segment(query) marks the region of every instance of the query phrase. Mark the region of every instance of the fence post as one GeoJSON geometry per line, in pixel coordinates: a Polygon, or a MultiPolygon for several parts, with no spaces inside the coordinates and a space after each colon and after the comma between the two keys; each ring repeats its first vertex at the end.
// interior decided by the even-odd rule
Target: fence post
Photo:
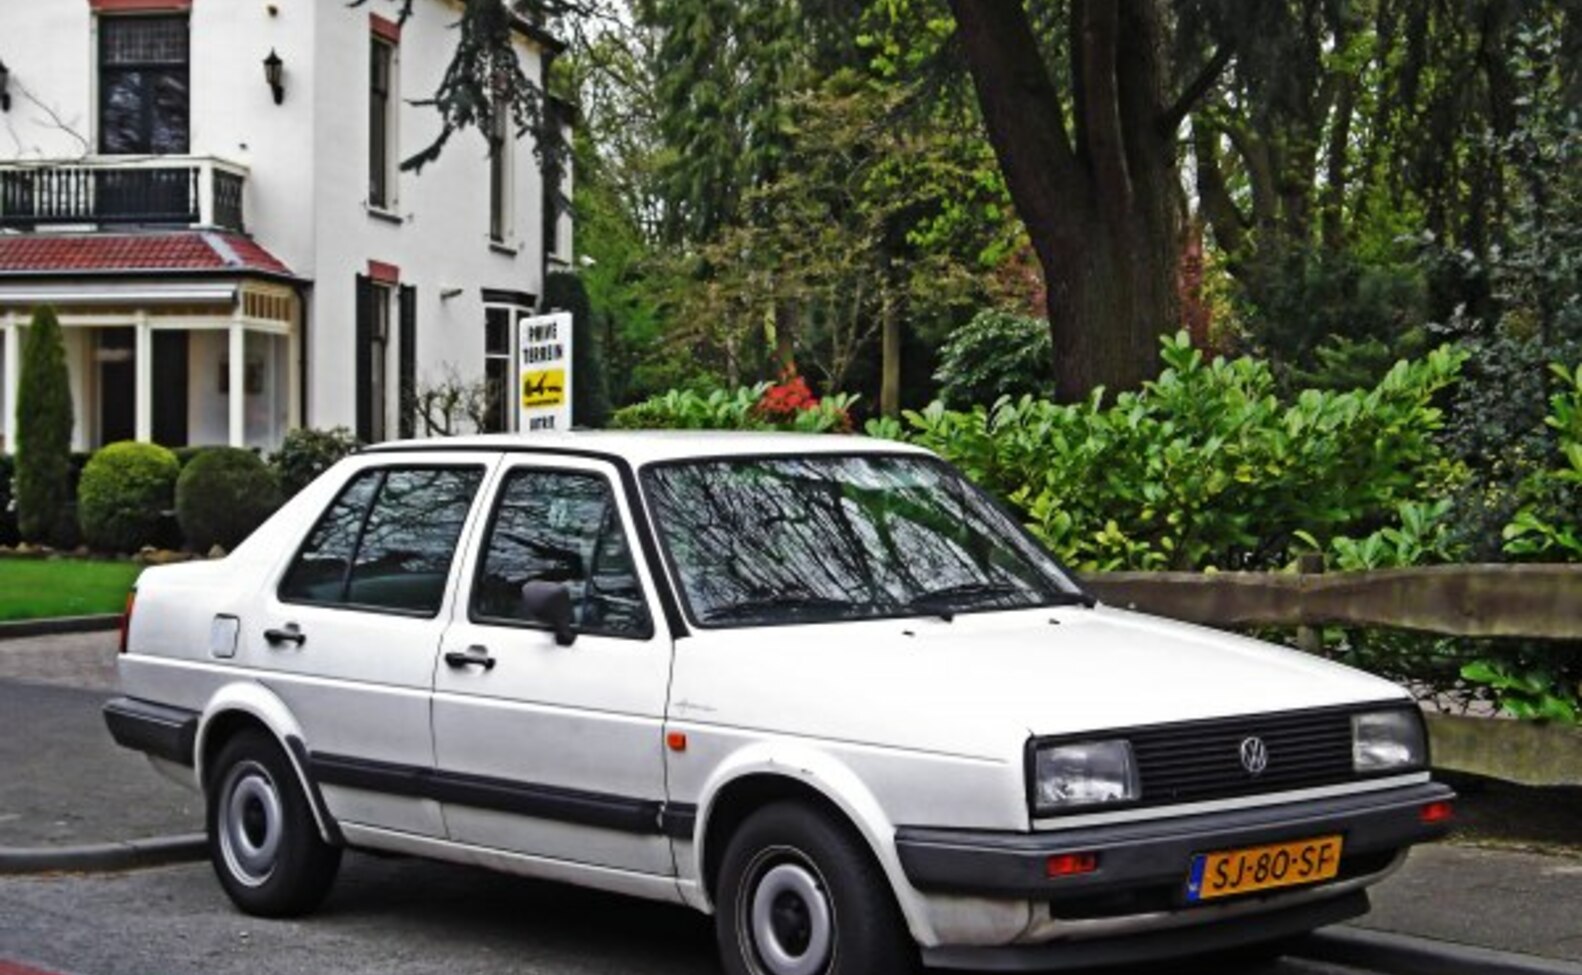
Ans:
{"type": "MultiPolygon", "coordinates": [[[[1324,656],[1324,643],[1322,629],[1305,625],[1297,627],[1296,644],[1301,651],[1316,655],[1324,656]]],[[[1323,552],[1309,552],[1298,556],[1298,571],[1302,576],[1322,574],[1325,570],[1325,558],[1323,552]]]]}

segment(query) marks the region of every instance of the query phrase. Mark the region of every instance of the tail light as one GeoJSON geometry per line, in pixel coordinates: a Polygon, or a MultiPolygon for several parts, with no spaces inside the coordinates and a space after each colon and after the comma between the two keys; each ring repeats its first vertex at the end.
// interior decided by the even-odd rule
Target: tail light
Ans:
{"type": "Polygon", "coordinates": [[[136,596],[136,591],[134,587],[127,595],[124,611],[121,617],[119,628],[119,636],[118,653],[123,654],[127,653],[128,649],[129,633],[136,596]]]}
{"type": "Polygon", "coordinates": [[[1427,825],[1436,825],[1450,822],[1454,817],[1453,805],[1447,801],[1436,801],[1424,805],[1420,811],[1420,821],[1427,825]]]}
{"type": "Polygon", "coordinates": [[[1048,858],[1046,864],[1046,875],[1051,878],[1056,878],[1086,874],[1096,871],[1098,867],[1098,854],[1089,852],[1055,854],[1048,858]]]}

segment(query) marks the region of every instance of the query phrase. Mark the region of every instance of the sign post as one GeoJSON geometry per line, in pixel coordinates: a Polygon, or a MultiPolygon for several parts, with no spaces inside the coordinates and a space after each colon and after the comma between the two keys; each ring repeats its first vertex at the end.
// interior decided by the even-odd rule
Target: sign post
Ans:
{"type": "Polygon", "coordinates": [[[519,318],[517,335],[518,397],[518,432],[564,432],[571,428],[571,355],[573,319],[569,312],[558,312],[547,315],[519,318]]]}

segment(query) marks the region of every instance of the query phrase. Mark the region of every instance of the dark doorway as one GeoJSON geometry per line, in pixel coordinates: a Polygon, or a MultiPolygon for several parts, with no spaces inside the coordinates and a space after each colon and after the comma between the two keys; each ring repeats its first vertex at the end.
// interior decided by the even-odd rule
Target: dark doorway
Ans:
{"type": "Polygon", "coordinates": [[[134,331],[129,328],[106,328],[97,331],[96,359],[98,364],[99,444],[104,445],[135,437],[135,362],[134,331]]]}
{"type": "Polygon", "coordinates": [[[168,447],[186,446],[189,442],[188,382],[189,372],[189,331],[153,331],[152,407],[153,437],[155,442],[168,447]]]}

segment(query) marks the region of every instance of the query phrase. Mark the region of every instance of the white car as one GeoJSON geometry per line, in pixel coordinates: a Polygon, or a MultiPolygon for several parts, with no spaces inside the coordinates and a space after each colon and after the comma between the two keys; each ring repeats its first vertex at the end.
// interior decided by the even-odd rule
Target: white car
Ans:
{"type": "Polygon", "coordinates": [[[240,909],[269,917],[311,911],[327,893],[345,848],[424,855],[688,905],[715,916],[721,959],[733,975],[872,975],[925,965],[993,970],[1050,970],[1218,950],[1295,935],[1366,911],[1366,887],[1393,871],[1411,845],[1446,833],[1454,793],[1430,780],[1423,720],[1407,694],[1388,682],[1277,646],[1098,605],[1011,517],[930,452],[858,438],[762,434],[608,434],[414,441],[371,448],[333,467],[223,560],[148,569],[140,579],[118,662],[124,695],[105,707],[112,735],[204,792],[213,868],[240,909]]]}

